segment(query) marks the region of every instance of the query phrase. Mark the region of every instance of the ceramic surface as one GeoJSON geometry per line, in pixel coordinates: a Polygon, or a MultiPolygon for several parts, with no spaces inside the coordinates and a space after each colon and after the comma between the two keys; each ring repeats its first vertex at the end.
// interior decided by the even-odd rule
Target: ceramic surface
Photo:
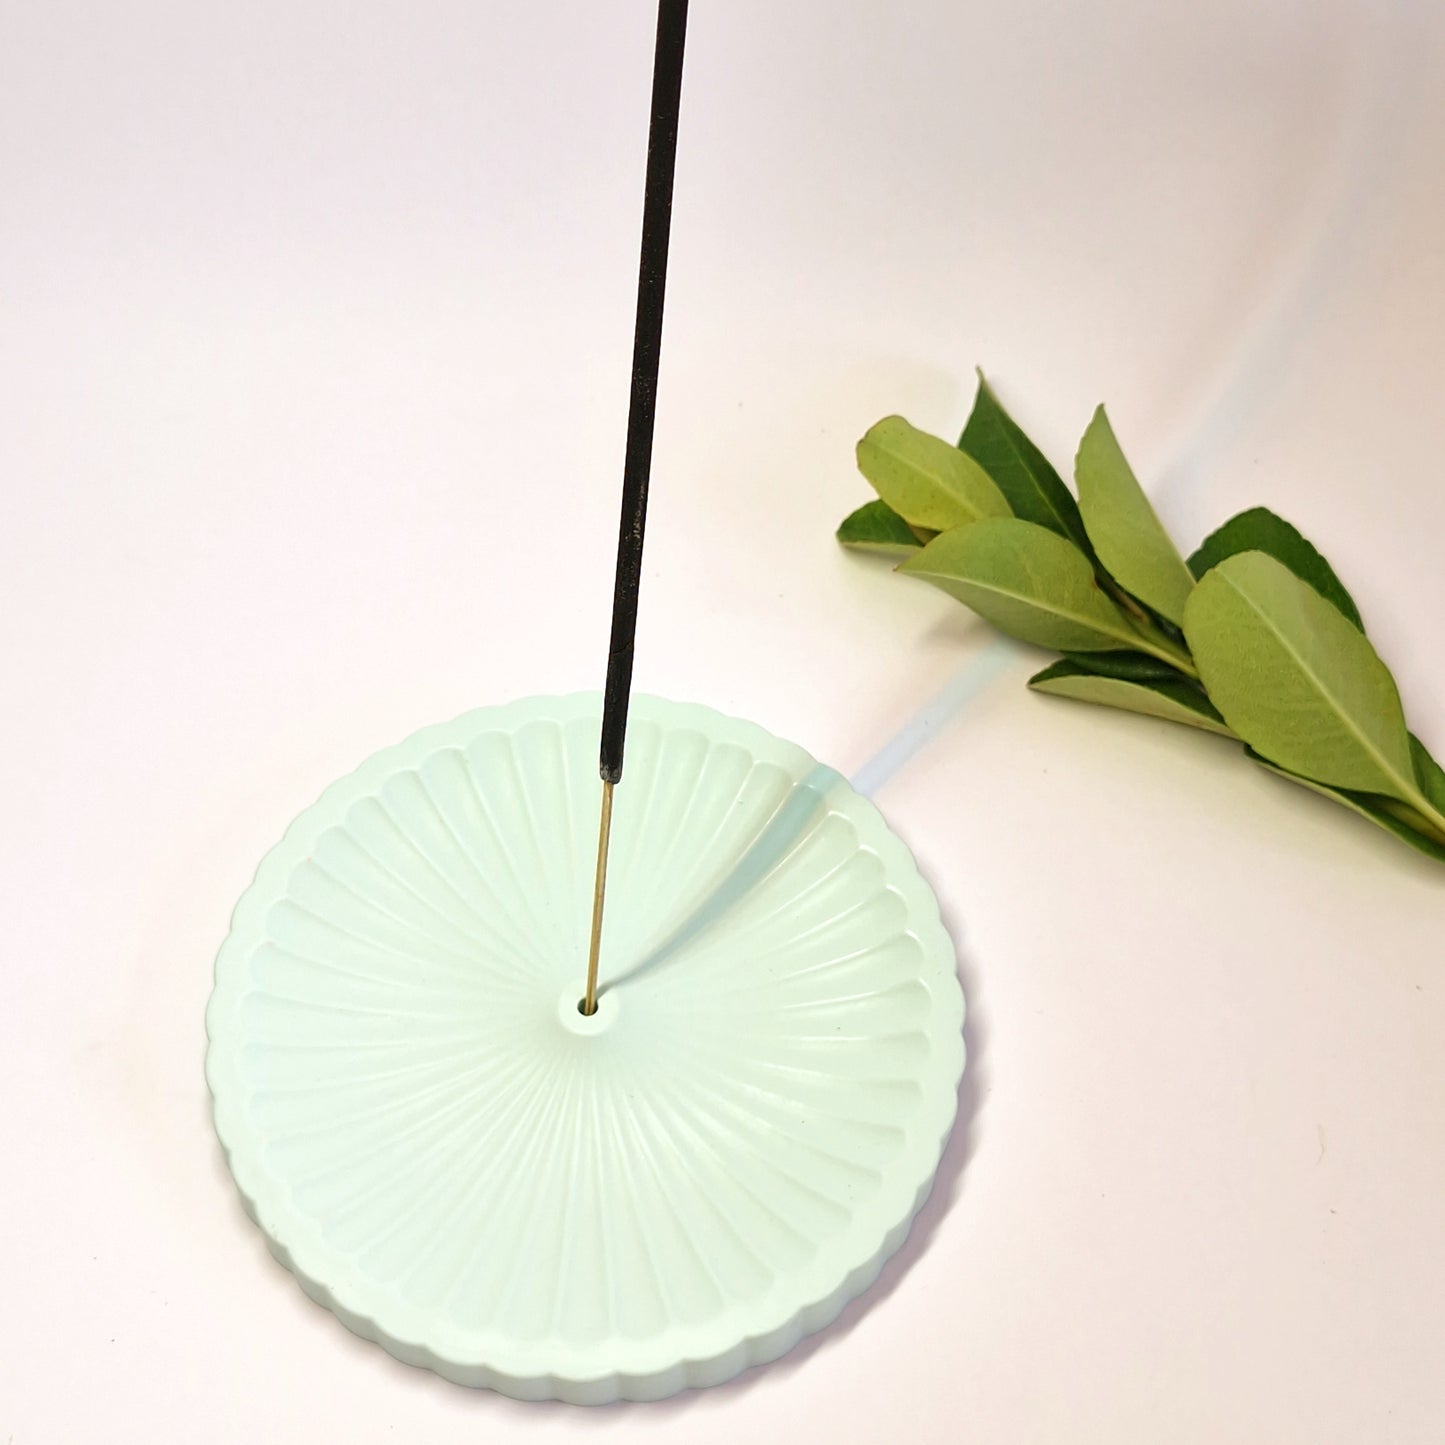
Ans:
{"type": "Polygon", "coordinates": [[[218,1133],[249,1211],[309,1294],[400,1358],[513,1396],[590,1402],[661,1396],[729,1378],[826,1324],[877,1276],[927,1194],[954,1112],[963,1059],[961,991],[934,897],[873,805],[797,747],[702,707],[635,698],[624,780],[617,790],[598,1013],[589,1020],[576,1009],[585,968],[598,809],[598,697],[587,695],[478,710],[375,755],[296,819],[237,906],[207,1013],[208,1071],[218,1133]]]}

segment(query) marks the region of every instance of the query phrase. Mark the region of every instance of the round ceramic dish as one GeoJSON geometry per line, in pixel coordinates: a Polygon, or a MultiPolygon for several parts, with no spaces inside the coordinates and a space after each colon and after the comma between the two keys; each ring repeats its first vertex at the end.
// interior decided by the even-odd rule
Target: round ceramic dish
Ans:
{"type": "Polygon", "coordinates": [[[580,1403],[653,1398],[730,1378],[827,1324],[876,1277],[926,1196],[954,1115],[963,1058],[961,992],[933,893],[874,807],[796,746],[708,709],[638,696],[632,706],[626,776],[616,795],[598,1012],[580,1015],[596,844],[599,697],[589,694],[475,711],[376,754],[295,820],[236,907],[207,1013],[207,1071],[219,1137],[248,1210],[307,1293],[395,1355],[460,1383],[580,1403]]]}

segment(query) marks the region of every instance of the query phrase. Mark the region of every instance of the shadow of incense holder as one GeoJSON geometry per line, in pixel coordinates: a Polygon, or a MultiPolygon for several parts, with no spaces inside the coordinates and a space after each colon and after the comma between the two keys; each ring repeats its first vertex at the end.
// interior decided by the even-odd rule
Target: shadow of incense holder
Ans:
{"type": "Polygon", "coordinates": [[[963,1059],[961,987],[934,896],[873,805],[798,747],[703,707],[635,698],[626,788],[617,791],[598,1011],[578,1011],[592,897],[600,698],[539,698],[468,714],[375,755],[296,818],[237,906],[207,1013],[207,1070],[218,1133],[249,1213],[308,1293],[400,1359],[523,1399],[651,1399],[731,1378],[824,1326],[873,1281],[926,1198],[955,1113],[963,1059]]]}

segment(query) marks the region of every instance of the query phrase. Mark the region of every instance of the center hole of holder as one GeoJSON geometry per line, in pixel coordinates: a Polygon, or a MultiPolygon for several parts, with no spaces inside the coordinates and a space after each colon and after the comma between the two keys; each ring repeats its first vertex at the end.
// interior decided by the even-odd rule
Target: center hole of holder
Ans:
{"type": "Polygon", "coordinates": [[[569,988],[560,998],[558,1006],[559,1021],[568,1032],[580,1035],[593,1035],[605,1032],[615,1024],[619,1010],[618,1000],[614,991],[605,989],[599,992],[594,1013],[588,1015],[584,1013],[585,999],[569,988]]]}

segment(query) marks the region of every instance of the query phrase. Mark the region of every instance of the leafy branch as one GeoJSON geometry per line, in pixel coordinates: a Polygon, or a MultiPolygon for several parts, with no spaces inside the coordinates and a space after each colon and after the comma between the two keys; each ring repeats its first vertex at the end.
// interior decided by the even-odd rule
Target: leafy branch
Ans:
{"type": "Polygon", "coordinates": [[[1396,683],[1368,639],[1356,604],[1325,559],[1292,525],[1263,507],[1243,512],[1220,527],[1186,561],[1166,532],[1130,467],[1101,406],[1090,421],[1075,459],[1076,496],[1004,409],[981,374],[974,406],[957,447],[893,415],[874,425],[857,445],[858,467],[879,495],[846,518],[836,534],[844,546],[899,558],[898,570],[937,585],[1013,637],[1063,654],[1029,681],[1034,690],[1178,722],[1244,743],[1244,754],[1268,769],[1337,801],[1435,859],[1445,862],[1445,772],[1407,727],[1396,683]]]}

